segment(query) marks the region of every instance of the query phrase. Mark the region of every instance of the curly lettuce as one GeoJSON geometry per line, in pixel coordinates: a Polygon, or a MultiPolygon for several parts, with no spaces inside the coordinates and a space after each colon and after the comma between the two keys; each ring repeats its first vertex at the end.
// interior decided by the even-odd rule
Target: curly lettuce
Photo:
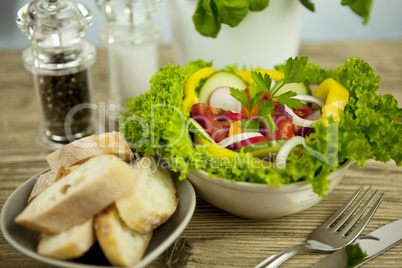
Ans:
{"type": "MultiPolygon", "coordinates": [[[[150,79],[151,89],[134,100],[130,98],[126,103],[127,111],[119,118],[120,130],[126,138],[135,153],[148,156],[159,155],[167,162],[172,170],[180,173],[180,178],[184,179],[190,168],[204,169],[212,177],[219,177],[234,181],[262,183],[275,187],[300,181],[305,181],[311,184],[315,193],[324,197],[330,183],[328,175],[349,160],[354,159],[363,167],[369,158],[384,162],[393,159],[400,167],[402,159],[402,110],[395,99],[389,94],[381,96],[377,95],[380,81],[369,64],[360,59],[350,58],[341,66],[335,69],[327,70],[309,62],[302,72],[303,82],[318,84],[330,76],[345,86],[349,91],[349,101],[340,117],[340,123],[331,122],[328,126],[321,122],[314,123],[314,131],[306,139],[306,149],[301,156],[290,154],[286,169],[278,170],[272,165],[252,157],[250,153],[243,152],[221,159],[217,159],[201,146],[194,146],[189,133],[189,113],[184,110],[183,103],[185,82],[192,73],[212,64],[201,60],[191,62],[185,67],[169,65],[164,67],[150,79]]],[[[289,65],[276,66],[278,70],[289,68],[289,65]]]]}

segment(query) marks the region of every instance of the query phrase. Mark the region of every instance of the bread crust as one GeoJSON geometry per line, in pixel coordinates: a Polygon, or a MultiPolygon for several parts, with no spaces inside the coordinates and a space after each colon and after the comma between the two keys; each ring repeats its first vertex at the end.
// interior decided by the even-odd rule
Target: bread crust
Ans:
{"type": "Polygon", "coordinates": [[[47,188],[39,195],[16,217],[15,222],[19,224],[42,233],[51,234],[57,234],[84,222],[118,199],[123,197],[129,193],[134,186],[136,179],[129,164],[112,155],[101,155],[92,158],[62,179],[56,182],[47,188]]]}
{"type": "Polygon", "coordinates": [[[56,170],[50,170],[47,172],[39,176],[34,186],[28,199],[28,203],[29,203],[38,195],[44,190],[54,183],[70,173],[77,168],[78,168],[79,165],[73,165],[75,166],[67,167],[68,168],[62,167],[56,170]]]}
{"type": "Polygon", "coordinates": [[[37,250],[39,254],[48,257],[52,258],[65,260],[70,259],[77,258],[82,256],[92,247],[96,240],[93,228],[93,217],[82,224],[73,227],[64,232],[54,235],[41,234],[40,239],[37,250]]]}
{"type": "Polygon", "coordinates": [[[133,153],[126,140],[120,132],[112,131],[114,132],[103,133],[98,135],[94,135],[79,139],[68,144],[48,155],[46,159],[51,169],[56,170],[62,167],[69,167],[75,164],[84,162],[90,158],[96,156],[103,154],[110,154],[118,156],[121,159],[128,162],[135,158],[133,153]]]}
{"type": "Polygon", "coordinates": [[[146,233],[152,231],[168,220],[175,211],[177,207],[178,203],[177,193],[170,171],[157,164],[154,158],[150,157],[144,157],[132,163],[132,167],[136,175],[137,179],[136,186],[132,188],[132,192],[128,195],[122,198],[118,199],[115,203],[121,218],[130,228],[139,232],[146,233]]]}
{"type": "Polygon", "coordinates": [[[150,240],[152,236],[152,232],[146,233],[139,233],[129,228],[120,218],[116,207],[113,205],[103,211],[95,217],[94,229],[100,246],[106,257],[113,266],[133,266],[139,262],[144,254],[150,240]]]}

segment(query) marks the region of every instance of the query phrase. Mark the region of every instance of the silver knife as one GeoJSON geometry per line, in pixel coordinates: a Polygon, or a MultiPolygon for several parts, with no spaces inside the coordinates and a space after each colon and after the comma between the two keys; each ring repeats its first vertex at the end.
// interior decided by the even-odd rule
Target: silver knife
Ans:
{"type": "Polygon", "coordinates": [[[313,266],[313,268],[334,268],[357,267],[367,262],[402,241],[402,219],[400,219],[382,227],[365,236],[343,249],[335,252],[323,259],[313,266]]]}

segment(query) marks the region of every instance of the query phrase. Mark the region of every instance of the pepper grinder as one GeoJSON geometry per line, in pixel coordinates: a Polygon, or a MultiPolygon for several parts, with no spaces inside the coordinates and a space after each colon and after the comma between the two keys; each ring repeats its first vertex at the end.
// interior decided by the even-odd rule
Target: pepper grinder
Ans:
{"type": "Polygon", "coordinates": [[[109,108],[109,112],[118,116],[125,111],[125,102],[131,97],[135,98],[149,89],[150,85],[149,81],[152,75],[158,71],[159,61],[159,55],[158,48],[162,35],[161,27],[154,22],[153,18],[161,0],[97,0],[98,7],[105,16],[108,24],[101,28],[99,35],[102,43],[106,48],[108,56],[110,88],[110,94],[109,107],[114,104],[113,109],[109,108]]]}
{"type": "Polygon", "coordinates": [[[37,94],[42,110],[42,120],[37,132],[37,142],[48,150],[55,150],[72,141],[95,133],[97,129],[92,110],[94,104],[90,104],[91,100],[90,66],[94,63],[96,55],[95,46],[82,39],[92,20],[92,16],[89,10],[82,4],[67,0],[35,0],[22,7],[17,14],[16,22],[21,31],[27,36],[31,43],[22,53],[22,58],[25,68],[32,73],[37,94]]]}

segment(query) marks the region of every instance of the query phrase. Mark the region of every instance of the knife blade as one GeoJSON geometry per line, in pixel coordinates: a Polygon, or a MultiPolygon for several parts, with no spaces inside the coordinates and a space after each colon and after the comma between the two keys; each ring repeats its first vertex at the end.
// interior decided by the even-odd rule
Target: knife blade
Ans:
{"type": "Polygon", "coordinates": [[[335,268],[358,267],[384,252],[402,241],[402,219],[400,219],[384,226],[361,238],[345,248],[331,254],[314,265],[313,268],[335,268]]]}

